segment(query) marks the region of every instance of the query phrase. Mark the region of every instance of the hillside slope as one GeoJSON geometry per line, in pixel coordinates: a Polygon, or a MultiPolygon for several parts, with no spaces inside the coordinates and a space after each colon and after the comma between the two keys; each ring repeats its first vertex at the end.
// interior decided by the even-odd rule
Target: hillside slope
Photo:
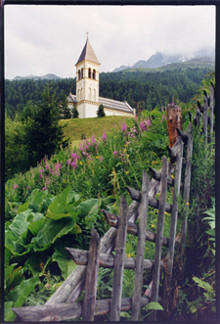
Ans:
{"type": "Polygon", "coordinates": [[[64,130],[64,134],[65,138],[70,138],[70,142],[74,145],[78,145],[82,138],[91,138],[91,136],[97,137],[102,136],[103,132],[107,133],[111,133],[115,130],[119,130],[123,122],[130,117],[116,116],[108,116],[100,118],[71,119],[61,120],[60,123],[61,125],[65,125],[64,130]]]}

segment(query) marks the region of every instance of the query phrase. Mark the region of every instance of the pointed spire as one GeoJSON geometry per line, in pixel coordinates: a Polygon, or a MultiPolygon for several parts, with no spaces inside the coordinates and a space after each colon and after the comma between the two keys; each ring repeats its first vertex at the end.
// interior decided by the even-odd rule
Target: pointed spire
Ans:
{"type": "Polygon", "coordinates": [[[87,38],[86,43],[78,60],[76,64],[77,65],[79,63],[84,60],[88,60],[97,64],[101,64],[100,63],[97,58],[93,50],[88,38],[88,31],[87,33],[87,38]]]}

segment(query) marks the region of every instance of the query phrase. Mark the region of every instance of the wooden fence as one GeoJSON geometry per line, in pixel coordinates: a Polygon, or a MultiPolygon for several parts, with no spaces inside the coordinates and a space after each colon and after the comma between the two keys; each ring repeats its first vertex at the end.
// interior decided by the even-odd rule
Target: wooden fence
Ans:
{"type": "MultiPolygon", "coordinates": [[[[163,157],[161,170],[148,169],[152,178],[150,182],[147,173],[143,171],[141,191],[131,188],[127,188],[133,202],[128,206],[124,196],[120,201],[120,211],[118,216],[108,212],[104,211],[108,223],[111,227],[101,239],[95,229],[92,229],[89,251],[67,248],[72,258],[78,266],[48,301],[45,305],[40,306],[15,308],[12,309],[17,315],[17,319],[23,322],[40,321],[61,321],[82,318],[83,321],[94,321],[95,316],[109,314],[110,321],[120,321],[120,311],[131,311],[131,321],[140,321],[141,308],[151,302],[160,302],[163,306],[165,314],[168,310],[170,301],[172,301],[172,274],[173,270],[175,246],[184,246],[187,234],[187,218],[189,205],[193,143],[193,123],[197,127],[202,127],[206,142],[211,140],[213,135],[214,87],[211,83],[210,96],[204,91],[204,101],[203,106],[198,102],[195,118],[192,123],[191,118],[188,127],[185,132],[177,128],[178,137],[174,145],[169,150],[170,161],[165,157],[163,157]],[[99,267],[113,268],[113,282],[111,299],[96,300],[98,271],[99,267]],[[122,298],[123,269],[130,269],[135,272],[133,293],[132,298],[122,298]],[[136,258],[125,257],[125,247],[127,233],[137,236],[138,240],[136,258]],[[158,210],[157,229],[155,233],[147,229],[148,207],[150,206],[158,210]],[[181,235],[176,235],[177,222],[179,213],[178,206],[178,198],[180,194],[183,199],[183,219],[181,235]],[[155,242],[155,253],[154,260],[144,259],[146,241],[155,242]],[[152,280],[146,293],[143,296],[143,275],[146,270],[152,271],[152,280]],[[169,237],[163,237],[165,212],[171,213],[169,237]],[[167,203],[167,186],[173,187],[172,204],[167,203]],[[85,290],[84,300],[80,302],[75,302],[84,288],[85,290]],[[162,247],[167,248],[166,256],[162,259],[162,247]],[[164,281],[161,283],[161,270],[164,274],[164,281]],[[154,197],[160,191],[159,201],[154,197]],[[115,254],[110,253],[115,249],[115,254]],[[161,287],[164,287],[161,295],[161,287]]],[[[155,309],[150,316],[151,320],[157,320],[157,312],[155,309]]]]}

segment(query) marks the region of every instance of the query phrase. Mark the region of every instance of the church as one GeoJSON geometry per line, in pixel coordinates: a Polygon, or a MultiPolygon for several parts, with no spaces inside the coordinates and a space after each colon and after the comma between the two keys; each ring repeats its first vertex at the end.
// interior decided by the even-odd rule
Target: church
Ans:
{"type": "Polygon", "coordinates": [[[126,101],[124,102],[114,100],[102,97],[99,96],[99,69],[100,63],[97,58],[94,52],[87,36],[86,43],[75,65],[76,67],[76,95],[74,95],[71,92],[67,98],[68,103],[68,107],[71,109],[76,105],[79,114],[79,118],[97,117],[97,112],[100,105],[102,104],[104,108],[105,116],[135,116],[135,111],[126,101]]]}

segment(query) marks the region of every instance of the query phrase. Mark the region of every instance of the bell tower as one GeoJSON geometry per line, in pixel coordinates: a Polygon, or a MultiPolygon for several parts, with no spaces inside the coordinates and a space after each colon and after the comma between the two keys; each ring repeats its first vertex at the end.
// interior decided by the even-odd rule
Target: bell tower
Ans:
{"type": "Polygon", "coordinates": [[[92,48],[88,38],[88,32],[87,37],[86,43],[78,60],[76,64],[75,63],[76,69],[76,91],[77,109],[79,113],[79,118],[97,117],[97,112],[99,105],[99,68],[100,64],[92,48]]]}

